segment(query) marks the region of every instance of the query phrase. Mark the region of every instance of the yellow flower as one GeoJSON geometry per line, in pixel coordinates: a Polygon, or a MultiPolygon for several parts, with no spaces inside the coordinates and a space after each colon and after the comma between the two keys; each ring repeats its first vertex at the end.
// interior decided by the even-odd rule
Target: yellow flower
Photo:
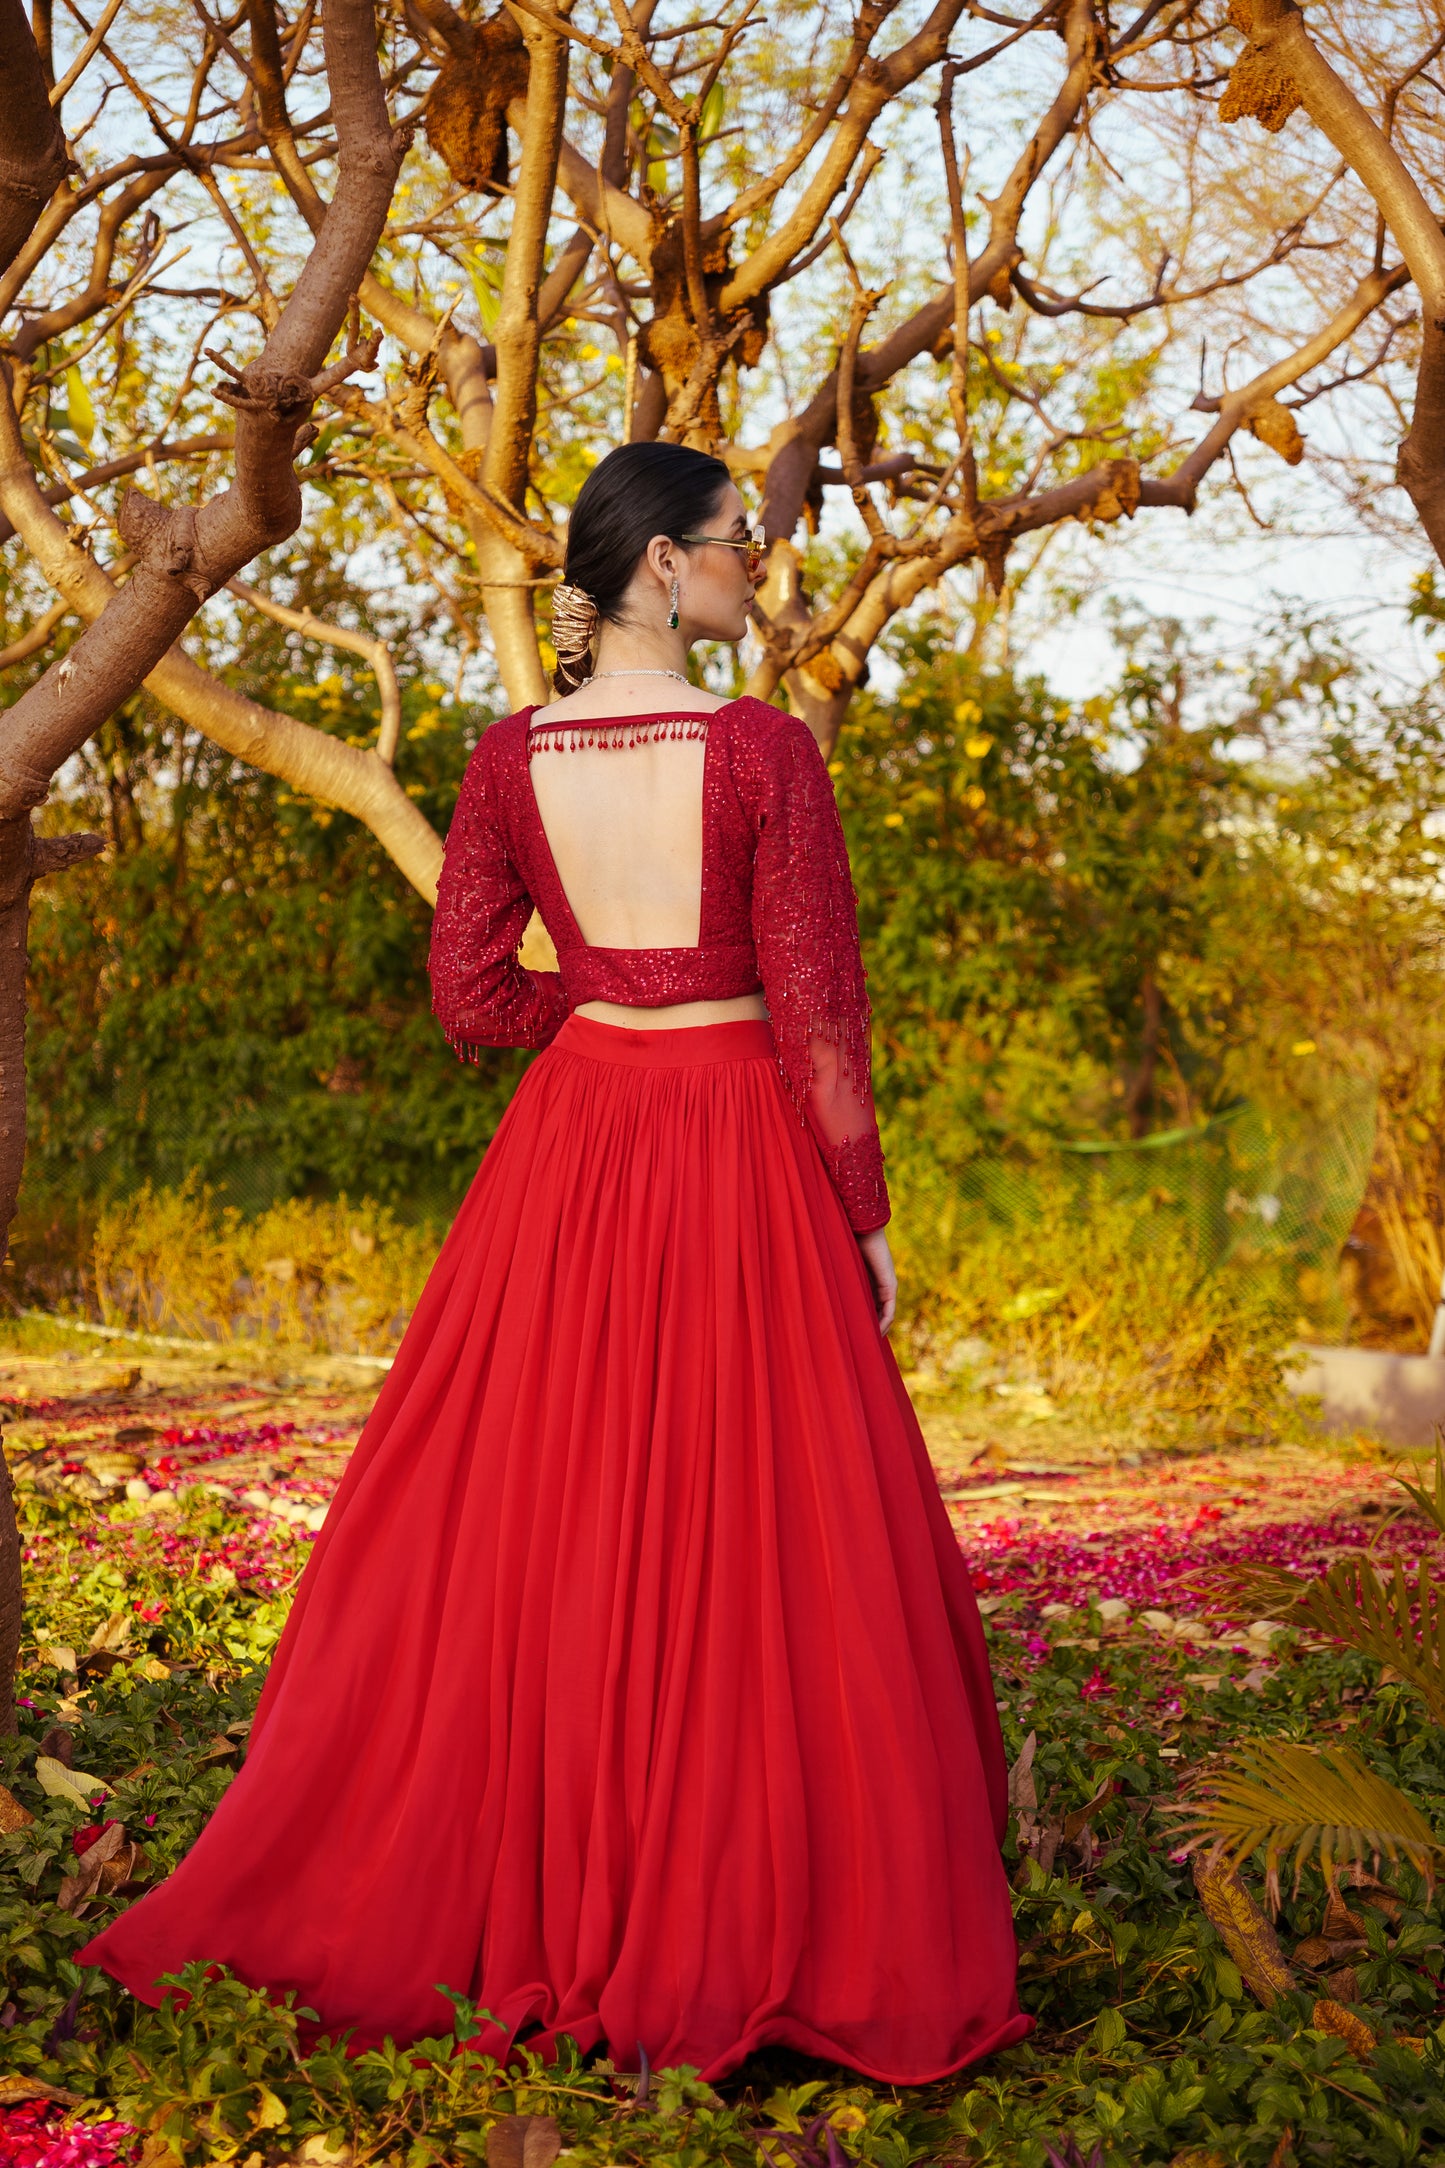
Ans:
{"type": "Polygon", "coordinates": [[[1296,1057],[1305,1057],[1311,1055],[1317,1051],[1317,1043],[1313,1039],[1305,1038],[1294,1043],[1291,1048],[1292,1055],[1296,1057]]]}
{"type": "Polygon", "coordinates": [[[982,759],[988,752],[994,742],[992,735],[985,732],[980,732],[966,739],[964,750],[970,759],[982,759]]]}
{"type": "Polygon", "coordinates": [[[904,815],[898,811],[885,816],[884,825],[893,828],[902,827],[904,820],[904,815]]]}
{"type": "Polygon", "coordinates": [[[969,698],[957,703],[954,709],[954,720],[964,725],[982,720],[982,710],[978,703],[969,698]]]}
{"type": "Polygon", "coordinates": [[[968,788],[963,794],[964,803],[972,810],[978,810],[986,804],[986,793],[980,786],[975,785],[968,788]]]}

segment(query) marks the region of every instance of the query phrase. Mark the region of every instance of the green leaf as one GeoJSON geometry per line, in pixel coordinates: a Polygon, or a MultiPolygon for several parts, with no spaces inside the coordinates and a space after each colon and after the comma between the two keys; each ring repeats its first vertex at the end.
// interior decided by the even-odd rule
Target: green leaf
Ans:
{"type": "Polygon", "coordinates": [[[503,268],[480,249],[458,249],[456,253],[470,281],[483,331],[490,337],[494,331],[500,314],[503,268]]]}
{"type": "Polygon", "coordinates": [[[96,419],[92,403],[78,367],[73,364],[68,367],[66,374],[69,420],[71,431],[87,450],[95,431],[96,419]]]}
{"type": "Polygon", "coordinates": [[[1105,2007],[1098,2012],[1093,2026],[1092,2040],[1095,2050],[1102,2055],[1112,2055],[1124,2042],[1127,2032],[1125,2021],[1116,2009],[1105,2007]]]}
{"type": "Polygon", "coordinates": [[[1206,2087],[1201,2084],[1189,2084],[1166,2094],[1159,2108],[1159,2119],[1166,2125],[1186,2119],[1205,2097],[1206,2087]]]}
{"type": "Polygon", "coordinates": [[[286,2125],[288,2118],[288,2111],[283,2101],[265,2085],[257,2087],[257,2105],[253,2111],[251,2120],[252,2128],[259,2130],[280,2128],[286,2125]]]}
{"type": "Polygon", "coordinates": [[[717,134],[722,124],[726,101],[725,86],[720,78],[712,87],[704,101],[698,122],[697,139],[699,143],[707,142],[717,134]]]}

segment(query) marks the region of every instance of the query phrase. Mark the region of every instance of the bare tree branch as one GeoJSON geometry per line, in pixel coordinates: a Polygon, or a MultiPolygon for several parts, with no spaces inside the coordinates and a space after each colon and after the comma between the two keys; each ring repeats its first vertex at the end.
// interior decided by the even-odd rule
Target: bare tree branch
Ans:
{"type": "MultiPolygon", "coordinates": [[[[137,559],[130,581],[66,654],[9,712],[6,739],[0,747],[0,818],[40,803],[57,768],[158,662],[201,603],[262,549],[291,533],[301,517],[301,497],[293,463],[299,433],[328,377],[320,367],[352,300],[384,224],[399,164],[376,63],[373,10],[368,0],[329,0],[324,26],[328,77],[338,133],[340,180],[335,203],[260,358],[235,374],[225,399],[236,408],[236,483],[197,512],[188,506],[169,511],[134,492],[125,500],[120,531],[137,559]]],[[[9,394],[0,399],[0,458],[10,483],[26,460],[9,394]]],[[[369,365],[374,349],[350,357],[350,366],[369,365]]]]}
{"type": "Polygon", "coordinates": [[[360,655],[368,661],[376,680],[382,710],[375,749],[378,758],[389,767],[394,767],[401,722],[401,694],[395,667],[385,640],[355,630],[330,624],[307,610],[291,609],[237,578],[227,582],[228,591],[274,621],[310,639],[360,655]]]}

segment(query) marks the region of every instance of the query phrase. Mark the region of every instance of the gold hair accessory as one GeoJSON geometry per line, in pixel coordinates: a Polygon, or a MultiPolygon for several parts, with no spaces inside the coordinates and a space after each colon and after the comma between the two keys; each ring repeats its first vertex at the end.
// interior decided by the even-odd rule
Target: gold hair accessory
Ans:
{"type": "Polygon", "coordinates": [[[575,585],[560,583],[554,591],[551,613],[552,640],[559,664],[571,673],[587,661],[598,627],[599,615],[595,601],[586,591],[575,585]]]}

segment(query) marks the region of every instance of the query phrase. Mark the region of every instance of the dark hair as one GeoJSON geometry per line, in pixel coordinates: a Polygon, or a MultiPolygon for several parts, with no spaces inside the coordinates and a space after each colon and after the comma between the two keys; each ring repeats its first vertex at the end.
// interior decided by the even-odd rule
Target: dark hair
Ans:
{"type": "MultiPolygon", "coordinates": [[[[617,622],[626,590],[652,537],[665,534],[678,542],[683,534],[697,531],[715,515],[732,477],[723,461],[686,446],[664,442],[638,442],[617,446],[600,461],[584,482],[570,515],[563,580],[589,596],[601,620],[617,622]]],[[[553,679],[560,693],[571,691],[590,674],[586,667],[559,664],[553,679]]]]}

